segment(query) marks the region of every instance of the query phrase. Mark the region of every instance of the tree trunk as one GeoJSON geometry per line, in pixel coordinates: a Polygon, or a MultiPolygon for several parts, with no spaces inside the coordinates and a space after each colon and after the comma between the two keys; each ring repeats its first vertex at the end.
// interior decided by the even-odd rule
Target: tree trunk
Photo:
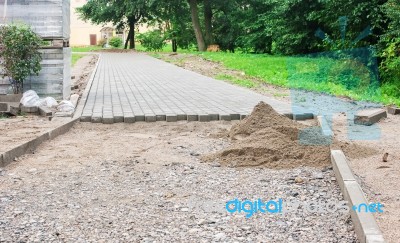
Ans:
{"type": "Polygon", "coordinates": [[[127,37],[125,41],[124,49],[127,49],[128,47],[128,43],[130,39],[131,33],[132,32],[130,28],[127,36],[127,37]]]}
{"type": "Polygon", "coordinates": [[[135,25],[136,21],[130,21],[129,26],[131,34],[129,40],[130,44],[129,49],[135,49],[135,25]]]}
{"type": "Polygon", "coordinates": [[[196,38],[198,46],[199,51],[205,51],[206,49],[205,43],[201,29],[198,12],[197,0],[188,0],[190,7],[191,13],[192,23],[196,38]]]}
{"type": "Polygon", "coordinates": [[[172,42],[172,50],[173,52],[177,52],[177,50],[178,48],[176,39],[173,39],[172,42]]]}
{"type": "Polygon", "coordinates": [[[205,42],[207,46],[215,43],[214,42],[212,27],[212,19],[213,15],[210,0],[204,0],[204,19],[205,29],[205,33],[204,38],[205,36],[205,42]]]}

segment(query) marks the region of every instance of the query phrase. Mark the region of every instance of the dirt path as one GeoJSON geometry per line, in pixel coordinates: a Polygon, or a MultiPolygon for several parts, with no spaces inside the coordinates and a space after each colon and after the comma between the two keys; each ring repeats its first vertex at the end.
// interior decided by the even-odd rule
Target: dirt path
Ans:
{"type": "Polygon", "coordinates": [[[282,215],[257,213],[247,220],[243,213],[230,214],[224,208],[227,201],[237,198],[241,200],[261,198],[266,201],[281,198],[285,200],[342,200],[332,171],[303,167],[280,171],[258,168],[238,168],[221,167],[214,163],[202,163],[199,157],[204,154],[220,150],[228,145],[229,141],[217,136],[231,127],[231,122],[193,123],[159,123],[145,123],[104,125],[79,123],[67,134],[45,143],[33,154],[25,156],[0,172],[0,241],[83,242],[89,241],[158,242],[296,242],[356,242],[353,227],[348,215],[340,212],[330,213],[312,213],[300,210],[282,215]],[[296,183],[294,178],[303,178],[304,183],[296,183]]]}

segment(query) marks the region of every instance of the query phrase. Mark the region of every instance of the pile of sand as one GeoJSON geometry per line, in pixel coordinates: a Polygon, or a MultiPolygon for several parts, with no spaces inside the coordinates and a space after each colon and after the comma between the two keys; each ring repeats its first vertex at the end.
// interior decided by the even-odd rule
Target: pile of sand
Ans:
{"type": "Polygon", "coordinates": [[[235,167],[254,166],[262,166],[275,169],[292,168],[302,166],[324,167],[330,164],[330,146],[323,143],[318,143],[322,138],[319,130],[313,129],[279,114],[268,104],[261,102],[254,109],[251,115],[239,123],[233,126],[228,135],[232,141],[232,145],[223,151],[203,157],[208,161],[218,161],[223,165],[235,167]],[[305,130],[308,137],[315,141],[311,145],[305,145],[299,141],[299,134],[304,134],[305,130]]]}

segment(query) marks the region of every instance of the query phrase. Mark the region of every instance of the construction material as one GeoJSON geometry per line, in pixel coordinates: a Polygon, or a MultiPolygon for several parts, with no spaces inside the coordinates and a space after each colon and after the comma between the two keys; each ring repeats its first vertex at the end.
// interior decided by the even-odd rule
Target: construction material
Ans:
{"type": "Polygon", "coordinates": [[[356,114],[354,119],[354,123],[360,125],[364,125],[368,126],[373,125],[373,124],[378,122],[383,118],[387,118],[387,113],[385,110],[381,109],[372,109],[370,110],[364,110],[360,111],[356,114]]]}

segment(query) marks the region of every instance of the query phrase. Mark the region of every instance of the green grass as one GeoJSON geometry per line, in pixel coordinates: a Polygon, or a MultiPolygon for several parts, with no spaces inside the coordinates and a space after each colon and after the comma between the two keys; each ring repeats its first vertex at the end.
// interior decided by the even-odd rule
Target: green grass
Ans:
{"type": "Polygon", "coordinates": [[[84,46],[82,47],[72,47],[72,52],[89,52],[93,51],[100,50],[103,48],[99,46],[84,46]]]}
{"type": "Polygon", "coordinates": [[[79,59],[85,56],[85,54],[79,54],[73,53],[72,56],[71,66],[73,67],[79,59]]]}
{"type": "Polygon", "coordinates": [[[238,85],[249,88],[252,88],[256,86],[256,85],[253,81],[245,79],[240,79],[236,77],[231,76],[231,75],[224,74],[220,74],[215,77],[215,78],[221,80],[226,80],[238,85]]]}
{"type": "MultiPolygon", "coordinates": [[[[320,92],[338,96],[346,96],[356,100],[365,100],[379,103],[400,105],[400,97],[396,97],[390,92],[391,88],[385,83],[379,88],[367,88],[370,82],[370,78],[369,73],[365,67],[353,60],[336,60],[325,58],[288,57],[250,54],[232,53],[216,52],[218,53],[206,52],[203,53],[195,52],[193,53],[211,61],[219,62],[228,68],[244,72],[246,76],[257,78],[267,83],[282,87],[301,89],[320,92]],[[344,72],[347,74],[340,76],[344,72]]],[[[251,85],[245,80],[241,80],[231,77],[225,77],[221,76],[216,78],[226,79],[243,86],[251,85]]]]}

